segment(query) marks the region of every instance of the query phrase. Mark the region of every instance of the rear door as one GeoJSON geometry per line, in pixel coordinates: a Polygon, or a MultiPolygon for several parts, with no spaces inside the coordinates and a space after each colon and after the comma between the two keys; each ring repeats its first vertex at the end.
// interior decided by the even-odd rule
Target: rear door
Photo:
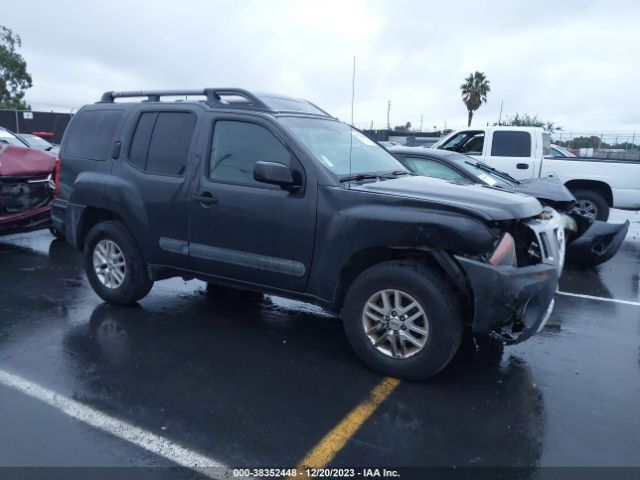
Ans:
{"type": "Polygon", "coordinates": [[[121,204],[118,210],[126,212],[133,217],[128,219],[135,228],[138,239],[145,244],[144,249],[148,262],[183,268],[188,268],[189,196],[189,183],[187,179],[198,116],[195,111],[186,106],[177,107],[168,105],[160,108],[143,107],[133,114],[131,131],[133,132],[124,148],[121,157],[124,161],[114,162],[114,179],[121,179],[110,191],[119,193],[112,200],[121,204]]]}
{"type": "Polygon", "coordinates": [[[485,146],[485,154],[482,159],[490,165],[497,169],[505,172],[518,179],[522,179],[533,178],[536,174],[536,162],[533,154],[535,146],[531,133],[529,131],[507,130],[496,130],[490,133],[490,138],[488,142],[485,146]]]}

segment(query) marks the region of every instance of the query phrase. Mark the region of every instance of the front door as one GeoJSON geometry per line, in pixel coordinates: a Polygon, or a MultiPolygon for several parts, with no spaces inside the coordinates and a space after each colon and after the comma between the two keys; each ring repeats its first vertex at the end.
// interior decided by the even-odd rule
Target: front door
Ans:
{"type": "Polygon", "coordinates": [[[317,185],[314,176],[306,172],[286,143],[286,139],[277,126],[266,120],[247,119],[241,116],[216,118],[212,123],[212,136],[203,156],[190,207],[190,236],[189,251],[193,270],[231,279],[296,291],[304,291],[311,264],[315,232],[317,185]],[[257,161],[283,163],[291,168],[299,188],[290,190],[258,182],[253,177],[253,169],[257,161]]]}
{"type": "Polygon", "coordinates": [[[528,179],[535,177],[536,161],[532,154],[533,150],[533,141],[530,133],[526,131],[504,131],[498,130],[493,132],[490,145],[484,146],[488,154],[484,157],[484,161],[493,167],[509,174],[516,179],[528,179]]]}

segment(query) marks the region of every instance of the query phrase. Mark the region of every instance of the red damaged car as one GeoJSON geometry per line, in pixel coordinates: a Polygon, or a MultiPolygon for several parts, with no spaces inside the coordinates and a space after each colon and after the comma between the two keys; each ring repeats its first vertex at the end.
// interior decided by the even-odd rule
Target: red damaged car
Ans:
{"type": "Polygon", "coordinates": [[[51,205],[57,189],[57,175],[59,167],[59,162],[56,157],[46,152],[30,148],[9,131],[0,128],[0,236],[45,228],[52,228],[50,216],[51,205]]]}

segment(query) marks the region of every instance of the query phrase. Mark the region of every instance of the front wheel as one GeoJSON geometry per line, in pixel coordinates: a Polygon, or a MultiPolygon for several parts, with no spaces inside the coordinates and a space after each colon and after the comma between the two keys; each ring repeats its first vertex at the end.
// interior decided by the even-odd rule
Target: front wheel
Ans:
{"type": "Polygon", "coordinates": [[[609,216],[609,206],[605,198],[598,192],[591,190],[576,189],[572,192],[576,199],[574,210],[584,216],[601,221],[607,221],[609,216]]]}
{"type": "Polygon", "coordinates": [[[149,276],[141,253],[132,235],[123,223],[118,221],[105,221],[96,225],[90,230],[85,243],[84,252],[84,266],[89,281],[95,292],[106,302],[119,305],[129,305],[146,296],[152,287],[153,283],[149,276]]]}
{"type": "Polygon", "coordinates": [[[344,326],[348,338],[355,352],[365,364],[384,374],[413,380],[424,379],[436,374],[448,364],[459,348],[462,336],[462,327],[458,303],[450,288],[442,278],[426,266],[416,262],[404,261],[389,261],[369,268],[356,279],[349,290],[343,311],[344,326]]]}

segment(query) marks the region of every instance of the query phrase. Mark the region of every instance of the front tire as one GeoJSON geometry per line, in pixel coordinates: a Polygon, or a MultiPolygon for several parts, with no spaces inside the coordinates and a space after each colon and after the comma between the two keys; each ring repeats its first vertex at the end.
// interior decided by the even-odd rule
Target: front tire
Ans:
{"type": "Polygon", "coordinates": [[[462,336],[462,326],[458,301],[446,282],[430,268],[420,263],[408,261],[388,261],[370,268],[356,278],[347,295],[343,311],[344,327],[349,341],[359,358],[371,368],[387,375],[413,380],[425,379],[436,374],[448,364],[459,348],[462,336]]]}
{"type": "Polygon", "coordinates": [[[95,292],[104,300],[109,303],[119,305],[130,305],[147,295],[153,285],[153,281],[149,277],[142,255],[132,235],[123,223],[119,221],[105,221],[94,226],[88,233],[84,248],[84,266],[89,281],[95,292]]]}
{"type": "Polygon", "coordinates": [[[604,196],[598,192],[591,190],[577,189],[572,191],[572,193],[576,199],[574,210],[582,215],[601,221],[607,221],[609,216],[609,206],[604,196]]]}

